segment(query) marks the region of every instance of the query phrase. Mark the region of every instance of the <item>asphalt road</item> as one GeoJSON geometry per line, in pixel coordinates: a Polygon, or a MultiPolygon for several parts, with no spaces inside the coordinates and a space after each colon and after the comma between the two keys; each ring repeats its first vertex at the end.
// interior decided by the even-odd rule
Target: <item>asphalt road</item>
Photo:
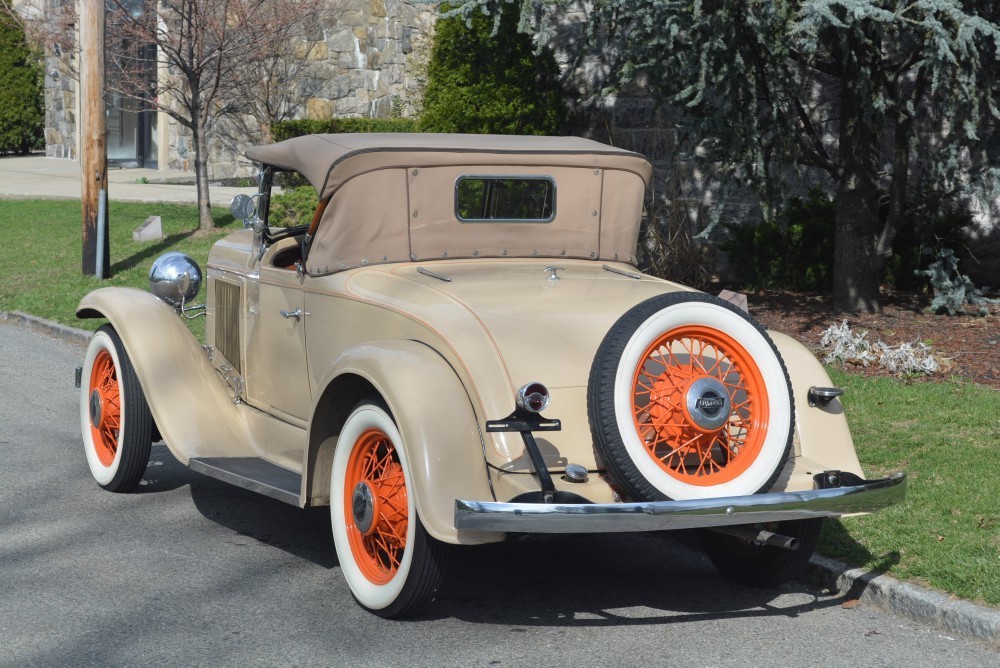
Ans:
{"type": "Polygon", "coordinates": [[[78,398],[72,380],[74,366],[82,360],[83,348],[17,326],[0,324],[0,666],[162,665],[473,666],[746,666],[983,666],[1000,664],[1000,650],[952,637],[866,606],[844,609],[841,601],[798,581],[767,592],[742,589],[722,581],[701,555],[668,535],[631,535],[543,539],[455,550],[446,586],[422,619],[403,622],[384,621],[355,606],[340,575],[325,511],[302,511],[197,474],[177,464],[162,444],[154,445],[150,467],[139,493],[115,496],[100,489],[90,478],[79,437],[78,398]]]}

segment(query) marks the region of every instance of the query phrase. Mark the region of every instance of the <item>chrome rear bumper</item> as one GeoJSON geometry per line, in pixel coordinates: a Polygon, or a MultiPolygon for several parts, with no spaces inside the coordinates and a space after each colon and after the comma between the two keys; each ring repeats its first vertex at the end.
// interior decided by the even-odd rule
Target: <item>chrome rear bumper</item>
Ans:
{"type": "Polygon", "coordinates": [[[849,486],[796,492],[772,493],[745,496],[695,500],[604,504],[508,503],[455,500],[455,527],[460,530],[491,531],[517,533],[586,533],[655,531],[758,523],[834,516],[878,510],[900,502],[905,498],[906,473],[897,473],[885,479],[868,481],[849,486]]]}

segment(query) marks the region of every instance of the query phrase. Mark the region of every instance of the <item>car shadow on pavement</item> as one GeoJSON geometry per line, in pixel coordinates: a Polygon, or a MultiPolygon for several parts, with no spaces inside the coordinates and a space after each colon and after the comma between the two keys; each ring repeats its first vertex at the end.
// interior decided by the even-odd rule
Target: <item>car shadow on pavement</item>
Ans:
{"type": "Polygon", "coordinates": [[[843,599],[834,599],[814,587],[795,581],[770,589],[755,589],[738,586],[722,579],[699,550],[694,532],[670,532],[662,533],[553,536],[452,550],[449,576],[424,618],[457,618],[467,622],[521,626],[596,626],[641,625],[768,616],[793,617],[814,609],[839,606],[843,599]]]}
{"type": "Polygon", "coordinates": [[[189,484],[191,473],[188,468],[181,464],[173,457],[165,444],[161,441],[152,444],[149,464],[135,493],[146,494],[167,492],[189,484]]]}
{"type": "Polygon", "coordinates": [[[153,444],[149,465],[136,494],[162,494],[188,485],[196,509],[206,518],[244,537],[273,546],[328,569],[338,565],[333,547],[328,508],[316,508],[302,509],[209,477],[191,470],[176,460],[161,441],[153,444]]]}
{"type": "MultiPolygon", "coordinates": [[[[434,601],[414,621],[452,618],[474,623],[512,626],[512,633],[525,626],[602,626],[659,624],[701,620],[721,620],[765,616],[794,617],[808,611],[839,606],[845,599],[819,587],[796,580],[768,590],[741,587],[724,580],[700,551],[695,531],[676,532],[543,536],[536,536],[479,546],[451,546],[445,579],[434,601]]],[[[168,491],[188,484],[194,506],[202,516],[242,537],[273,547],[329,570],[338,566],[330,529],[328,508],[301,509],[191,471],[177,462],[162,447],[162,454],[144,486],[143,492],[168,491]]]]}
{"type": "Polygon", "coordinates": [[[192,500],[196,508],[203,516],[243,537],[277,548],[329,570],[338,565],[333,545],[328,508],[299,508],[186,469],[192,500]]]}

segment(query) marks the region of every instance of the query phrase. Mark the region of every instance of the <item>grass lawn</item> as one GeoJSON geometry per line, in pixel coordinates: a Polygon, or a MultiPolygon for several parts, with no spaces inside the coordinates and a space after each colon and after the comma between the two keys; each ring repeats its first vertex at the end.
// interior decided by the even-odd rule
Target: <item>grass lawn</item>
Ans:
{"type": "Polygon", "coordinates": [[[1000,607],[1000,469],[996,458],[1000,451],[1000,391],[960,382],[913,382],[848,374],[832,369],[833,381],[847,390],[843,400],[861,461],[869,477],[881,477],[899,469],[909,473],[907,502],[876,514],[827,522],[820,548],[824,554],[864,567],[934,587],[968,599],[1000,607]]]}
{"type": "MultiPolygon", "coordinates": [[[[827,522],[820,549],[826,554],[863,567],[935,587],[968,599],[1000,607],[1000,464],[1000,392],[959,382],[911,382],[846,374],[833,369],[834,382],[846,388],[844,402],[863,466],[869,477],[880,477],[900,469],[910,473],[907,503],[873,515],[827,522]]],[[[193,257],[204,268],[211,243],[238,226],[227,213],[216,213],[217,233],[196,237],[197,213],[195,206],[110,203],[112,279],[102,282],[81,275],[81,217],[79,201],[0,201],[0,310],[19,310],[77,327],[95,329],[101,321],[78,321],[73,314],[80,297],[101,285],[121,285],[147,289],[150,263],[163,252],[177,249],[193,257]],[[139,244],[131,241],[132,230],[151,215],[161,215],[166,240],[139,244]]],[[[192,320],[194,333],[202,335],[203,319],[192,320]]]]}
{"type": "MultiPolygon", "coordinates": [[[[1,200],[0,205],[0,234],[5,242],[0,245],[0,311],[18,310],[69,325],[94,330],[101,324],[101,320],[79,320],[74,316],[77,303],[87,293],[102,286],[125,286],[148,289],[148,272],[153,261],[164,252],[175,250],[188,254],[204,269],[210,247],[221,236],[240,227],[228,212],[221,209],[213,211],[218,232],[205,235],[192,234],[198,225],[197,207],[190,205],[110,202],[109,207],[111,278],[104,281],[82,275],[82,217],[79,200],[1,200]],[[152,215],[160,215],[165,238],[161,241],[140,243],[132,241],[132,231],[152,215]]],[[[204,329],[203,318],[189,321],[194,332],[201,338],[204,329]]]]}

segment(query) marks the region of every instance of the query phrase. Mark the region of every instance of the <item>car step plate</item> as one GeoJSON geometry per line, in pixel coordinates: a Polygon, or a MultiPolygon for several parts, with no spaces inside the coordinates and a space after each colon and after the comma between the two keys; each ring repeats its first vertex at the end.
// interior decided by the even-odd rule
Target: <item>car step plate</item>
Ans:
{"type": "Polygon", "coordinates": [[[257,457],[207,457],[203,458],[190,458],[189,467],[195,471],[237,486],[259,493],[296,506],[300,506],[301,475],[257,457]]]}

